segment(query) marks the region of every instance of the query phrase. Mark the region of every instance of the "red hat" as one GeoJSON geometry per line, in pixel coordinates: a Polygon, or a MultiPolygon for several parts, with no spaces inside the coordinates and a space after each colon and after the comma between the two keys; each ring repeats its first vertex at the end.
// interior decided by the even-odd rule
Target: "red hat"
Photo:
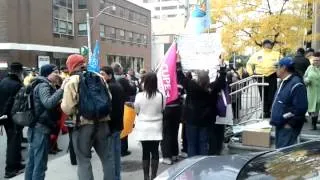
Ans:
{"type": "Polygon", "coordinates": [[[67,67],[69,72],[70,73],[74,72],[74,69],[78,66],[82,64],[85,64],[85,58],[81,55],[75,54],[73,54],[69,56],[66,62],[67,67]]]}

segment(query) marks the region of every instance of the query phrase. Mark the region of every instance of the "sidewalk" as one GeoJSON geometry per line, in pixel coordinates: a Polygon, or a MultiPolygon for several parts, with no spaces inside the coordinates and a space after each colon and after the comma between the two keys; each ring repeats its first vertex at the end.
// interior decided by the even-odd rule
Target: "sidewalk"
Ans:
{"type": "MultiPolygon", "coordinates": [[[[134,135],[129,136],[129,149],[132,153],[131,155],[122,158],[121,169],[122,167],[121,175],[122,180],[139,180],[143,179],[143,174],[141,161],[141,148],[137,141],[134,139],[134,135]]],[[[78,180],[77,173],[77,166],[72,166],[70,163],[69,154],[66,154],[58,158],[51,160],[49,160],[48,165],[48,170],[46,171],[46,175],[45,180],[78,180]]],[[[102,166],[99,158],[95,152],[92,155],[92,160],[91,160],[93,172],[95,180],[103,180],[103,175],[102,166]]],[[[158,173],[159,174],[170,166],[162,165],[164,164],[159,164],[159,168],[158,173]]],[[[24,174],[20,175],[10,180],[24,180],[24,174]]]]}

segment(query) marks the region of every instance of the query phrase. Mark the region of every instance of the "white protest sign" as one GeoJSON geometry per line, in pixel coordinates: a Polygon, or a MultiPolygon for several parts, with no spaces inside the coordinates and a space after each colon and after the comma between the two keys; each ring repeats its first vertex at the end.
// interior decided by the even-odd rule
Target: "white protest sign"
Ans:
{"type": "Polygon", "coordinates": [[[38,68],[42,68],[40,67],[47,64],[50,64],[50,57],[48,56],[38,56],[38,68]]]}
{"type": "Polygon", "coordinates": [[[181,60],[182,65],[184,70],[190,71],[195,70],[208,70],[210,71],[209,75],[211,80],[215,79],[219,65],[219,56],[222,51],[222,47],[220,37],[217,33],[204,33],[202,34],[185,34],[180,36],[178,42],[178,48],[181,60]]]}

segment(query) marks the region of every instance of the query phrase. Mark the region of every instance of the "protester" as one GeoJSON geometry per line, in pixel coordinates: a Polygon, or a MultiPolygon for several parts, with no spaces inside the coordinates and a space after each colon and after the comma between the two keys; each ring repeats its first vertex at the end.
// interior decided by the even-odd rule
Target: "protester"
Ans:
{"type": "Polygon", "coordinates": [[[31,82],[31,81],[37,77],[37,73],[35,68],[32,68],[30,74],[29,72],[28,76],[25,77],[23,82],[24,84],[24,86],[28,86],[31,82]]]}
{"type": "MultiPolygon", "coordinates": [[[[277,78],[275,65],[278,61],[280,57],[280,53],[272,50],[273,48],[273,44],[274,43],[269,40],[264,40],[262,46],[263,44],[263,49],[260,51],[251,56],[251,57],[247,63],[247,70],[250,75],[254,74],[259,75],[263,75],[264,77],[264,82],[269,84],[269,86],[265,86],[264,89],[264,111],[264,117],[266,118],[270,118],[270,113],[271,107],[273,100],[273,98],[277,89],[277,78]]],[[[260,96],[261,98],[262,96],[262,88],[259,88],[260,96]]],[[[263,79],[259,79],[260,84],[261,83],[263,79]]]]}
{"type": "Polygon", "coordinates": [[[25,176],[25,180],[45,180],[45,171],[47,170],[47,166],[50,143],[50,134],[55,127],[58,119],[58,106],[62,98],[64,85],[63,83],[61,87],[58,91],[53,83],[56,82],[59,76],[57,66],[50,64],[46,64],[48,65],[43,65],[40,69],[40,76],[35,79],[33,83],[37,83],[33,93],[33,101],[36,120],[28,129],[28,137],[29,145],[28,160],[26,168],[25,176]]]}
{"type": "Polygon", "coordinates": [[[60,69],[60,76],[63,80],[67,79],[70,75],[69,76],[69,72],[67,68],[68,67],[62,66],[60,69]]]}
{"type": "Polygon", "coordinates": [[[304,81],[307,87],[308,103],[308,111],[310,116],[312,120],[312,126],[313,130],[317,130],[317,125],[318,117],[320,109],[320,94],[319,96],[320,88],[320,52],[316,52],[314,55],[313,60],[313,64],[307,69],[305,74],[304,77],[304,81]]]}
{"type": "Polygon", "coordinates": [[[105,82],[102,77],[96,73],[83,72],[85,65],[85,60],[83,56],[74,54],[68,57],[66,64],[71,75],[68,82],[66,84],[61,105],[63,112],[72,117],[75,124],[75,128],[72,134],[73,145],[78,163],[78,180],[94,180],[91,163],[91,148],[93,147],[100,158],[103,168],[104,176],[104,180],[114,180],[113,168],[109,168],[112,161],[109,154],[111,152],[110,130],[108,122],[110,118],[108,113],[110,108],[109,105],[110,96],[105,82]],[[90,107],[94,106],[94,109],[102,107],[106,107],[102,113],[101,108],[95,112],[88,112],[88,104],[90,107]],[[97,89],[88,93],[90,90],[87,85],[91,85],[91,87],[97,89]],[[94,119],[87,119],[88,115],[94,116],[94,119]],[[94,100],[97,104],[92,104],[94,100]],[[87,78],[92,78],[91,81],[87,78]],[[97,97],[100,100],[96,101],[97,97]],[[84,100],[88,100],[85,103],[84,100]]]}
{"type": "MultiPolygon", "coordinates": [[[[50,137],[50,147],[49,154],[56,154],[62,151],[58,146],[58,143],[57,143],[59,135],[64,123],[65,119],[66,118],[64,112],[63,114],[60,107],[58,107],[59,118],[58,119],[56,123],[56,125],[52,131],[50,137]]],[[[52,82],[52,84],[57,88],[55,89],[60,89],[63,82],[63,81],[60,75],[56,78],[56,82],[52,82]]]]}
{"type": "MultiPolygon", "coordinates": [[[[125,102],[133,102],[134,98],[134,97],[136,94],[136,88],[130,84],[130,83],[127,78],[126,80],[124,73],[123,75],[123,70],[122,66],[118,63],[114,63],[112,66],[115,74],[115,78],[118,83],[122,86],[124,93],[124,98],[125,102]]],[[[128,149],[128,136],[127,136],[121,139],[121,156],[127,156],[131,154],[130,150],[129,152],[128,149]]]]}
{"type": "Polygon", "coordinates": [[[305,121],[305,115],[307,111],[308,105],[307,93],[306,88],[302,80],[299,76],[294,73],[294,64],[292,58],[288,57],[280,59],[278,66],[277,75],[282,81],[278,90],[277,91],[274,102],[272,108],[272,115],[271,119],[270,124],[276,127],[276,148],[280,148],[289,146],[297,143],[297,138],[300,133],[302,128],[305,121]]]}
{"type": "Polygon", "coordinates": [[[157,174],[159,159],[159,152],[158,150],[160,141],[162,140],[162,128],[163,124],[162,122],[163,116],[163,112],[165,105],[165,98],[157,89],[157,77],[155,73],[146,73],[144,81],[144,91],[137,94],[136,99],[134,105],[137,115],[136,120],[135,130],[135,138],[139,141],[141,141],[143,154],[142,160],[143,164],[144,179],[149,180],[150,178],[149,172],[150,164],[150,154],[151,156],[151,179],[155,178],[157,174]]]}
{"type": "Polygon", "coordinates": [[[112,109],[111,116],[110,127],[112,134],[112,149],[113,163],[109,163],[112,165],[114,164],[115,171],[115,180],[120,180],[121,178],[121,144],[120,135],[123,128],[124,103],[124,92],[121,85],[115,80],[114,72],[112,68],[113,67],[105,66],[107,67],[102,67],[101,72],[100,72],[108,84],[109,86],[112,97],[112,109]]]}
{"type": "Polygon", "coordinates": [[[145,69],[140,69],[140,74],[139,72],[140,75],[139,82],[139,86],[138,89],[139,87],[139,92],[142,92],[143,90],[143,83],[145,74],[147,73],[145,69]]]}
{"type": "Polygon", "coordinates": [[[309,58],[310,64],[313,64],[312,59],[313,55],[314,57],[315,50],[311,48],[308,48],[306,51],[305,56],[308,60],[309,58]]]}
{"type": "Polygon", "coordinates": [[[137,88],[139,87],[139,79],[136,77],[135,72],[133,69],[129,69],[127,74],[127,78],[133,87],[134,85],[136,89],[137,88]]]}
{"type": "Polygon", "coordinates": [[[182,103],[183,87],[182,85],[183,81],[183,76],[178,77],[182,72],[182,71],[180,63],[177,63],[177,71],[181,71],[177,73],[178,87],[178,91],[179,93],[177,99],[174,100],[166,105],[163,116],[163,139],[161,142],[161,148],[163,159],[161,159],[161,163],[171,165],[173,162],[178,160],[179,150],[178,136],[179,132],[179,127],[181,120],[181,115],[182,111],[181,107],[182,103]]]}
{"type": "Polygon", "coordinates": [[[22,128],[14,123],[11,116],[11,111],[14,101],[15,96],[23,85],[22,81],[23,79],[23,67],[21,63],[13,62],[10,66],[9,73],[0,83],[0,116],[7,115],[8,118],[4,121],[4,126],[7,136],[7,146],[6,157],[5,178],[11,178],[23,172],[24,166],[21,162],[22,159],[21,154],[22,128]]]}
{"type": "MultiPolygon", "coordinates": [[[[209,136],[208,132],[210,128],[214,125],[217,114],[216,106],[218,94],[221,90],[226,84],[226,71],[225,67],[220,67],[220,75],[216,81],[212,83],[209,82],[208,72],[204,71],[200,71],[198,74],[198,79],[197,81],[186,78],[184,83],[184,87],[187,93],[188,108],[189,110],[186,116],[187,128],[188,152],[188,156],[190,157],[198,155],[207,155],[209,150],[208,147],[208,142],[212,149],[213,144],[209,142],[209,136]]],[[[211,137],[214,134],[210,134],[211,137]]],[[[213,140],[213,138],[210,139],[213,140]]]]}
{"type": "Polygon", "coordinates": [[[305,52],[303,48],[299,48],[297,51],[296,55],[293,59],[295,71],[300,77],[303,77],[307,69],[310,65],[310,61],[305,57],[305,52]]]}

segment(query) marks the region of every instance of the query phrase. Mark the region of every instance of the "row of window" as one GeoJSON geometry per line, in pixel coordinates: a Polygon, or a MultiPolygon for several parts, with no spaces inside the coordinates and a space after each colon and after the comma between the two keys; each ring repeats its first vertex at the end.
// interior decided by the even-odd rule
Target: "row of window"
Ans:
{"type": "Polygon", "coordinates": [[[106,7],[108,7],[115,6],[116,8],[115,10],[111,8],[106,9],[104,12],[110,14],[126,19],[132,21],[140,23],[144,25],[148,25],[148,17],[144,15],[127,8],[123,7],[106,0],[101,0],[100,3],[100,10],[102,10],[106,7]]]}
{"type": "MultiPolygon", "coordinates": [[[[104,25],[101,24],[100,27],[100,37],[102,38],[106,38],[116,40],[120,40],[129,42],[133,43],[137,43],[147,45],[147,39],[148,39],[147,35],[137,33],[129,31],[122,29],[104,25]]],[[[87,27],[86,23],[80,23],[78,27],[79,27],[78,31],[78,35],[83,36],[87,35],[87,27]]]]}
{"type": "Polygon", "coordinates": [[[73,29],[73,13],[72,0],[53,0],[53,32],[56,33],[68,35],[72,35],[74,34],[73,29]]]}
{"type": "MultiPolygon", "coordinates": [[[[161,9],[162,10],[177,10],[178,8],[178,6],[164,6],[162,7],[155,7],[155,10],[158,11],[161,9]]],[[[179,7],[180,9],[184,9],[185,6],[184,5],[180,5],[179,7]]]]}
{"type": "Polygon", "coordinates": [[[100,25],[100,37],[105,38],[115,39],[120,40],[126,41],[134,43],[147,44],[147,35],[137,33],[113,27],[104,25],[100,25]]]}

